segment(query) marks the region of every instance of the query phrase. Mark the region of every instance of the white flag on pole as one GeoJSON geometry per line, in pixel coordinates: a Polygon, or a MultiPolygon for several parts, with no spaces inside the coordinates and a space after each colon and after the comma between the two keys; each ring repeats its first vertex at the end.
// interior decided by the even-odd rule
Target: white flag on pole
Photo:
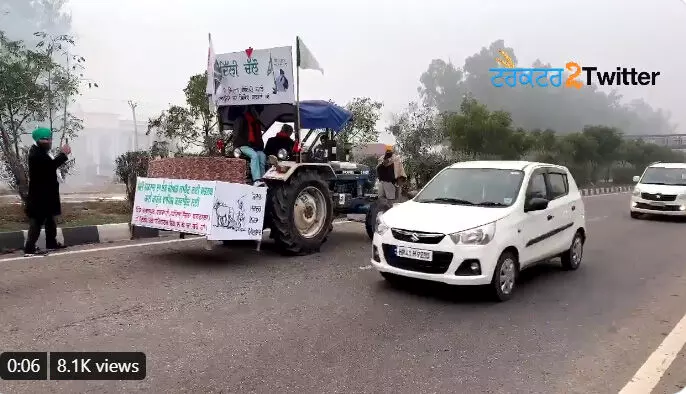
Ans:
{"type": "Polygon", "coordinates": [[[298,67],[302,69],[306,69],[319,70],[324,75],[324,71],[312,53],[302,41],[298,36],[297,41],[297,63],[298,67]]]}
{"type": "Polygon", "coordinates": [[[208,34],[209,43],[207,63],[207,77],[206,94],[209,96],[213,96],[215,93],[214,70],[215,58],[215,53],[213,47],[212,41],[211,34],[208,34]]]}

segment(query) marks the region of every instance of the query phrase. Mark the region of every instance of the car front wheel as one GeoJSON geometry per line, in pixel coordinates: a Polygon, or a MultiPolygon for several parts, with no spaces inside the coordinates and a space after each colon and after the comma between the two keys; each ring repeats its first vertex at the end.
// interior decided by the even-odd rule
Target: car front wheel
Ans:
{"type": "Polygon", "coordinates": [[[493,297],[498,301],[506,301],[510,299],[514,291],[518,273],[518,263],[517,258],[514,253],[507,251],[500,256],[496,265],[491,283],[491,289],[493,297]]]}

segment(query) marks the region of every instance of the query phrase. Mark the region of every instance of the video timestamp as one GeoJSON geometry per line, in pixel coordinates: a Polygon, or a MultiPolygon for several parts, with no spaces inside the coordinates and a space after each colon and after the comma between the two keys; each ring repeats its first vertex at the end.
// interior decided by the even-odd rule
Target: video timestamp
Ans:
{"type": "Polygon", "coordinates": [[[143,380],[146,376],[146,355],[140,352],[5,352],[0,355],[0,377],[4,380],[143,380]]]}

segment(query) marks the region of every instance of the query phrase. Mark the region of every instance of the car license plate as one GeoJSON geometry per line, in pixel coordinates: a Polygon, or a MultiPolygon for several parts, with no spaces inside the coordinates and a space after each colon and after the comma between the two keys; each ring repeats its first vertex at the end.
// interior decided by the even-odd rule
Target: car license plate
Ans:
{"type": "Polygon", "coordinates": [[[343,194],[339,194],[339,205],[344,205],[346,200],[346,194],[342,193],[343,194]]]}
{"type": "Polygon", "coordinates": [[[433,257],[433,252],[429,250],[425,250],[409,248],[402,246],[396,246],[396,256],[401,257],[419,260],[426,261],[432,261],[433,257]]]}

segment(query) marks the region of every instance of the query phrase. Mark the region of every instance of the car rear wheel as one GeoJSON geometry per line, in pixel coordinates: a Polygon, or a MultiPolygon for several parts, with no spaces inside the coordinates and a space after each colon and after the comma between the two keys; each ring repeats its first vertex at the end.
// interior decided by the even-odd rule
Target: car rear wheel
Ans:
{"type": "Polygon", "coordinates": [[[583,256],[584,238],[581,232],[578,230],[573,239],[569,250],[568,250],[561,255],[561,259],[562,267],[566,270],[574,270],[578,269],[581,263],[583,256]]]}
{"type": "Polygon", "coordinates": [[[515,254],[506,250],[501,255],[496,265],[491,283],[492,296],[498,301],[502,302],[510,299],[514,291],[519,271],[518,264],[518,260],[515,254]]]}

